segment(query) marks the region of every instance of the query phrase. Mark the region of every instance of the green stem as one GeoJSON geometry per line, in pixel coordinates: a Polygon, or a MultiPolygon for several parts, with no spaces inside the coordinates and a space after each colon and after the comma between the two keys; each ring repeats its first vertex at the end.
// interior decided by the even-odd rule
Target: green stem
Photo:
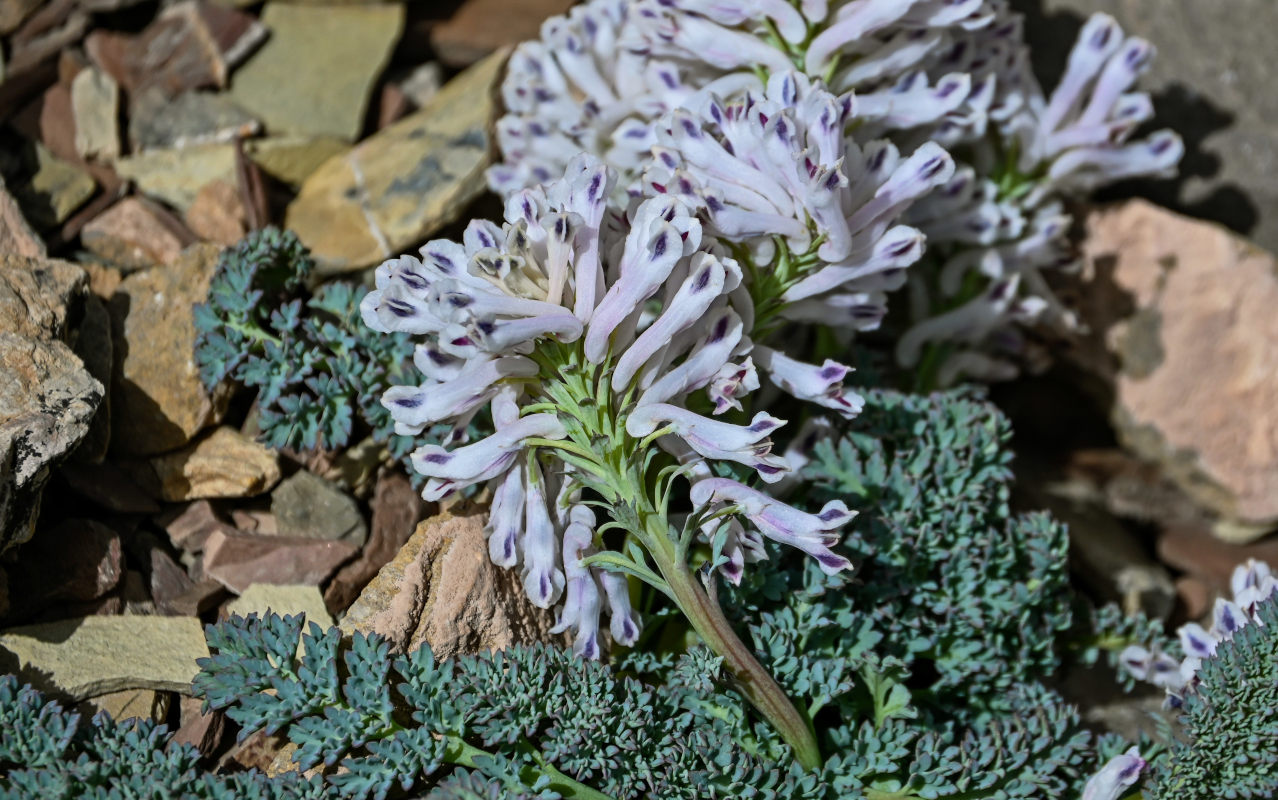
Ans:
{"type": "MultiPolygon", "coordinates": [[[[584,800],[614,800],[614,798],[577,781],[564,774],[543,758],[529,745],[530,753],[538,763],[538,768],[532,771],[541,773],[550,779],[550,786],[566,798],[580,798],[584,800]]],[[[446,735],[448,742],[444,758],[447,762],[485,772],[481,765],[481,759],[492,759],[491,754],[466,742],[461,737],[446,735]]]]}
{"type": "Polygon", "coordinates": [[[675,556],[675,549],[669,537],[667,522],[656,513],[646,515],[644,535],[649,552],[665,580],[676,603],[708,646],[722,658],[739,683],[740,691],[776,729],[791,747],[798,762],[807,770],[817,770],[822,762],[820,750],[810,724],[790,701],[781,688],[736,634],[717,603],[698,582],[685,563],[680,563],[675,556]]]}

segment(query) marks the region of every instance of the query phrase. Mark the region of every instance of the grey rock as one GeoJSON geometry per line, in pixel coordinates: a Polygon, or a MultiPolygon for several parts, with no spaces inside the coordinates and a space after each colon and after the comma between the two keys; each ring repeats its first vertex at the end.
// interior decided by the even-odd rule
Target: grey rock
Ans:
{"type": "Polygon", "coordinates": [[[159,87],[150,87],[133,100],[129,124],[129,138],[135,150],[178,149],[192,145],[228,142],[254,135],[260,130],[260,123],[252,116],[235,104],[228,95],[208,92],[187,91],[170,100],[159,87]]]}
{"type": "Polygon", "coordinates": [[[271,510],[277,521],[279,535],[348,542],[362,548],[367,538],[367,527],[356,501],[335,485],[306,470],[301,470],[281,483],[272,493],[271,510]]]}
{"type": "Polygon", "coordinates": [[[116,159],[121,152],[118,121],[119,109],[119,86],[105,71],[90,67],[80,71],[71,82],[70,94],[75,123],[75,150],[83,158],[95,158],[110,161],[116,159]]]}
{"type": "Polygon", "coordinates": [[[68,345],[72,321],[81,315],[88,285],[85,271],[65,262],[31,259],[11,254],[0,254],[0,552],[31,537],[38,512],[41,491],[51,472],[84,438],[105,393],[102,384],[94,379],[68,345]]]}
{"type": "Polygon", "coordinates": [[[1278,92],[1274,91],[1275,71],[1273,59],[1264,56],[1274,50],[1274,31],[1278,29],[1278,4],[1270,0],[1232,0],[1210,3],[1199,0],[1019,0],[1014,4],[1029,13],[1028,36],[1034,51],[1035,64],[1047,87],[1053,86],[1064,66],[1077,29],[1088,15],[1099,10],[1113,15],[1129,34],[1149,39],[1158,49],[1158,56],[1141,84],[1154,94],[1157,124],[1174,128],[1186,139],[1187,151],[1179,181],[1140,184],[1139,190],[1158,202],[1189,215],[1215,220],[1249,236],[1268,250],[1278,250],[1278,92]]]}

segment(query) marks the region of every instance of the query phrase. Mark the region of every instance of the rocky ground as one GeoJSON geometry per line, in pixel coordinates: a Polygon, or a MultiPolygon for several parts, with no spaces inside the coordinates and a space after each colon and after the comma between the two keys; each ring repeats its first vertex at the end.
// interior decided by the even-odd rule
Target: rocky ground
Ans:
{"type": "MultiPolygon", "coordinates": [[[[358,272],[425,239],[476,209],[493,210],[483,183],[504,46],[535,35],[542,18],[567,8],[569,0],[521,0],[364,4],[0,0],[0,576],[0,667],[96,708],[168,720],[208,755],[270,769],[279,749],[259,738],[234,747],[220,715],[203,715],[185,692],[205,646],[200,624],[225,614],[271,609],[385,634],[400,648],[428,642],[442,655],[546,637],[549,622],[487,558],[479,515],[467,507],[440,510],[419,500],[403,473],[352,453],[278,453],[254,441],[250,398],[204,389],[192,359],[192,304],[204,300],[219,250],[267,223],[295,229],[327,275],[358,272]]],[[[1090,333],[1062,351],[1053,371],[995,390],[1017,425],[1019,504],[1050,509],[1070,523],[1078,578],[1090,593],[1178,621],[1202,615],[1236,563],[1254,556],[1278,565],[1278,393],[1278,267],[1273,256],[1228,230],[1135,199],[1084,213],[1080,234],[1088,268],[1063,290],[1080,310],[1090,333]]],[[[1241,103],[1198,150],[1223,154],[1200,194],[1153,195],[1278,245],[1274,108],[1241,103]],[[1245,140],[1263,156],[1244,164],[1231,143],[1245,140]],[[1236,190],[1254,211],[1251,222],[1227,202],[1236,190]]],[[[1253,95],[1215,93],[1221,61],[1175,54],[1192,45],[1151,23],[1169,85],[1222,104],[1253,95]]],[[[1032,19],[1067,24],[1070,10],[1115,5],[1140,34],[1142,2],[1036,2],[1032,19]]],[[[1169,5],[1196,20],[1187,0],[1169,5]]]]}

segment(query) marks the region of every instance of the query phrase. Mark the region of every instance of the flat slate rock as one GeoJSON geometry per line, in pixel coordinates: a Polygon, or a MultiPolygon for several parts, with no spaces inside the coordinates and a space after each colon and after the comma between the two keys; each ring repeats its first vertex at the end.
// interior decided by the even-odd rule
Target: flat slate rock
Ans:
{"type": "Polygon", "coordinates": [[[367,526],[357,503],[337,485],[306,470],[301,470],[285,480],[272,492],[271,507],[280,535],[318,539],[347,541],[361,548],[367,539],[367,526]]]}
{"type": "Polygon", "coordinates": [[[17,674],[20,680],[74,701],[130,689],[149,689],[190,694],[192,680],[199,670],[195,660],[209,655],[200,619],[191,617],[126,616],[91,616],[10,629],[0,634],[0,669],[17,674]]]}
{"type": "Polygon", "coordinates": [[[188,91],[170,99],[157,87],[153,87],[134,97],[129,120],[129,138],[135,150],[179,149],[193,145],[231,142],[238,138],[247,138],[257,133],[261,126],[257,119],[234,103],[228,94],[199,91],[188,91]]]}
{"type": "Polygon", "coordinates": [[[263,617],[268,611],[283,616],[304,614],[308,622],[314,622],[327,630],[335,624],[326,607],[317,585],[283,585],[264,583],[254,583],[237,598],[228,604],[226,610],[228,614],[244,616],[255,613],[263,617]]]}
{"type": "Polygon", "coordinates": [[[269,39],[234,75],[231,91],[235,102],[266,123],[269,132],[334,136],[351,142],[359,137],[374,84],[385,67],[404,25],[404,6],[397,4],[358,6],[319,6],[303,7],[281,2],[270,2],[263,10],[260,22],[272,32],[269,39]]]}
{"type": "Polygon", "coordinates": [[[236,157],[234,144],[216,143],[190,146],[178,149],[165,149],[149,150],[122,158],[115,165],[120,176],[134,181],[141,192],[183,211],[187,210],[193,204],[202,188],[211,182],[219,180],[234,184],[236,180],[236,157]]]}
{"type": "Polygon", "coordinates": [[[339,273],[365,268],[414,247],[462,213],[468,203],[486,190],[484,171],[491,161],[489,132],[496,115],[494,92],[507,56],[504,51],[479,62],[448,83],[428,105],[362,141],[347,154],[331,158],[304,182],[296,199],[287,207],[285,223],[312,251],[322,273],[339,273]]]}

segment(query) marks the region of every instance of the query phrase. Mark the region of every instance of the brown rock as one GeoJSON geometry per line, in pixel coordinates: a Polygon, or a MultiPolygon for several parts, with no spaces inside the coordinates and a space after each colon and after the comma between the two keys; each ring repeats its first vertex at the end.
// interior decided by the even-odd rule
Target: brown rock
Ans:
{"type": "Polygon", "coordinates": [[[550,640],[551,612],[535,608],[525,595],[515,571],[497,567],[489,559],[481,514],[459,517],[444,514],[423,522],[392,562],[383,567],[343,618],[340,626],[345,633],[377,633],[386,637],[394,649],[407,652],[429,643],[437,659],[501,648],[520,643],[550,640]]]}
{"type": "Polygon", "coordinates": [[[171,616],[199,616],[216,607],[227,595],[226,588],[216,580],[206,579],[192,585],[185,592],[156,605],[161,614],[171,616]]]}
{"type": "Polygon", "coordinates": [[[185,569],[175,562],[169,555],[159,548],[152,548],[149,553],[149,593],[157,609],[163,613],[174,615],[173,605],[176,600],[183,597],[194,588],[195,584],[188,575],[185,569]]]}
{"type": "Polygon", "coordinates": [[[205,757],[212,755],[218,748],[226,731],[225,716],[221,711],[203,711],[203,700],[191,697],[183,697],[179,699],[180,725],[174,736],[174,743],[192,745],[205,757]]]}
{"type": "Polygon", "coordinates": [[[124,514],[151,514],[160,512],[160,507],[153,498],[124,473],[117,465],[80,462],[76,452],[77,459],[60,467],[59,474],[74,491],[103,508],[124,514]]]}
{"type": "Polygon", "coordinates": [[[1220,226],[1179,216],[1138,200],[1093,212],[1087,222],[1085,289],[1081,294],[1083,320],[1094,333],[1077,354],[1077,360],[1112,381],[1115,400],[1111,415],[1123,443],[1143,458],[1155,462],[1195,500],[1252,532],[1278,522],[1278,350],[1269,345],[1278,339],[1278,261],[1220,226]]]}
{"type": "Polygon", "coordinates": [[[384,471],[378,478],[371,505],[372,513],[369,538],[359,557],[341,568],[329,584],[324,595],[324,602],[332,613],[339,614],[349,608],[367,584],[402,548],[425,515],[426,505],[407,477],[398,471],[384,471]]]}
{"type": "Polygon", "coordinates": [[[42,0],[0,0],[0,34],[9,34],[18,28],[27,17],[40,6],[42,0]]]}
{"type": "Polygon", "coordinates": [[[182,251],[182,242],[161,220],[151,207],[137,198],[127,197],[81,229],[81,240],[86,249],[118,267],[125,272],[169,264],[182,251]]]}
{"type": "Polygon", "coordinates": [[[504,47],[539,38],[542,22],[552,16],[566,13],[576,0],[467,0],[451,18],[433,28],[431,38],[432,45],[440,60],[451,66],[466,66],[504,47]]]}
{"type": "Polygon", "coordinates": [[[501,52],[472,67],[447,84],[428,106],[367,138],[347,154],[331,158],[307,179],[286,212],[285,222],[312,251],[322,273],[338,273],[366,267],[407,250],[456,218],[469,202],[485,191],[484,171],[490,161],[489,129],[494,121],[496,108],[492,95],[506,57],[501,52]]]}
{"type": "Polygon", "coordinates": [[[342,563],[355,554],[356,548],[350,543],[297,538],[265,536],[215,531],[208,537],[204,547],[204,572],[236,593],[241,593],[254,583],[299,584],[320,584],[342,563]]]}
{"type": "Polygon", "coordinates": [[[170,541],[176,548],[189,552],[198,552],[202,550],[208,537],[217,530],[226,533],[237,533],[236,529],[219,518],[208,500],[200,500],[172,510],[160,516],[157,522],[167,533],[170,541]]]}
{"type": "Polygon", "coordinates": [[[12,582],[15,615],[24,616],[57,601],[84,602],[97,599],[111,591],[119,584],[124,573],[121,539],[115,531],[97,522],[81,519],[72,519],[42,531],[18,551],[23,568],[14,572],[12,582]]]}
{"type": "Polygon", "coordinates": [[[1165,529],[1158,538],[1157,547],[1159,557],[1169,565],[1204,580],[1214,591],[1230,597],[1230,578],[1235,567],[1253,558],[1278,568],[1278,538],[1271,538],[1245,545],[1232,544],[1220,541],[1205,527],[1176,526],[1165,529]]]}
{"type": "Polygon", "coordinates": [[[1176,579],[1175,584],[1178,599],[1180,603],[1180,610],[1184,617],[1193,620],[1203,618],[1211,608],[1215,593],[1209,583],[1199,578],[1191,576],[1183,576],[1176,579]]]}
{"type": "Polygon", "coordinates": [[[250,16],[212,3],[189,0],[167,7],[141,34],[133,35],[96,30],[84,41],[89,58],[132,94],[154,85],[173,97],[185,90],[212,87],[225,88],[231,67],[247,56],[266,36],[266,30],[250,16]]]}
{"type": "Polygon", "coordinates": [[[91,262],[87,262],[79,265],[88,273],[90,291],[102,300],[109,301],[123,280],[123,273],[116,268],[91,262]]]}
{"type": "Polygon", "coordinates": [[[127,276],[112,299],[113,339],[119,349],[112,389],[112,449],[116,452],[146,456],[184,446],[202,429],[220,418],[226,397],[206,391],[198,375],[193,356],[195,334],[191,306],[206,299],[219,251],[214,245],[196,245],[183,252],[169,268],[147,270],[127,276]]]}
{"type": "Polygon", "coordinates": [[[174,502],[206,498],[248,497],[264,493],[279,482],[281,474],[276,453],[230,427],[221,427],[180,450],[153,458],[150,463],[160,482],[160,495],[165,501],[174,502]]]}
{"type": "Polygon", "coordinates": [[[237,187],[226,181],[216,180],[202,186],[185,215],[186,223],[194,233],[203,239],[227,247],[234,246],[247,234],[246,213],[241,195],[237,187]]]}
{"type": "MultiPolygon", "coordinates": [[[[110,316],[105,303],[96,295],[88,294],[85,299],[83,316],[72,343],[73,350],[80,359],[91,376],[105,387],[110,385],[114,363],[110,316]]],[[[101,463],[107,453],[110,437],[110,393],[105,393],[85,437],[71,456],[75,462],[101,463]]]]}
{"type": "Polygon", "coordinates": [[[258,731],[236,745],[220,762],[220,766],[234,764],[243,769],[255,769],[265,772],[271,768],[280,751],[291,744],[282,734],[269,735],[262,731],[258,731]]]}
{"type": "Polygon", "coordinates": [[[234,525],[240,532],[255,533],[263,535],[291,535],[286,532],[281,532],[275,515],[268,511],[237,508],[230,510],[230,516],[234,525]]]}
{"type": "Polygon", "coordinates": [[[33,258],[44,258],[47,254],[45,243],[31,227],[23,215],[16,201],[6,190],[3,179],[0,177],[0,252],[7,252],[33,258]]]}
{"type": "Polygon", "coordinates": [[[160,722],[166,717],[169,707],[169,694],[148,689],[130,689],[98,696],[86,701],[92,712],[103,711],[114,721],[122,721],[135,718],[160,722]]]}
{"type": "MultiPolygon", "coordinates": [[[[32,29],[33,33],[27,36],[14,35],[8,68],[17,73],[36,68],[40,63],[53,58],[62,50],[83,38],[89,23],[89,15],[79,12],[59,13],[50,19],[51,24],[46,27],[40,26],[38,34],[34,32],[37,26],[28,25],[24,30],[32,29]]],[[[61,2],[49,5],[56,13],[68,9],[69,3],[61,2]]]]}

